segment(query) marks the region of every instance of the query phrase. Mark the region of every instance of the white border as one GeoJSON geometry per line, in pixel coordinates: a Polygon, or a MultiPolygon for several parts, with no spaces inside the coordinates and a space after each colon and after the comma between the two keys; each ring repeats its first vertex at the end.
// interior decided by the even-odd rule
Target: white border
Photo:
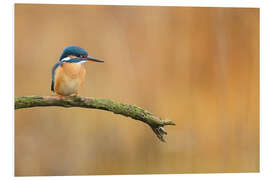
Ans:
{"type": "Polygon", "coordinates": [[[203,6],[212,7],[258,7],[262,3],[257,1],[251,0],[202,0],[204,1],[196,0],[183,0],[179,1],[173,0],[138,0],[134,1],[130,0],[57,0],[59,1],[51,0],[20,0],[15,0],[15,2],[20,3],[39,3],[60,4],[90,4],[111,5],[135,5],[166,6],[198,6],[205,7],[203,6]]]}
{"type": "Polygon", "coordinates": [[[4,101],[0,102],[1,115],[0,136],[1,140],[0,143],[1,147],[0,158],[0,175],[1,179],[17,179],[13,176],[14,172],[13,153],[13,117],[14,119],[13,100],[14,88],[13,83],[14,61],[10,61],[13,57],[13,3],[25,3],[58,4],[93,4],[116,5],[132,5],[173,6],[227,7],[260,7],[261,16],[260,45],[261,49],[260,56],[260,82],[261,80],[260,93],[261,97],[260,102],[260,110],[261,124],[260,128],[261,144],[261,148],[260,152],[261,158],[261,173],[226,174],[192,174],[170,175],[158,175],[116,176],[73,176],[39,177],[20,177],[19,179],[80,179],[93,178],[97,179],[110,178],[119,180],[129,178],[133,179],[142,178],[146,178],[165,179],[163,178],[177,179],[181,178],[188,179],[202,178],[213,179],[226,179],[231,178],[236,179],[244,178],[245,180],[258,178],[261,179],[270,179],[269,174],[270,174],[269,155],[270,151],[268,138],[270,130],[270,120],[268,112],[270,107],[268,107],[270,100],[269,96],[270,90],[270,82],[268,77],[270,77],[269,62],[270,58],[269,56],[270,28],[269,24],[270,10],[267,1],[243,0],[184,0],[180,1],[172,0],[138,0],[134,1],[130,0],[126,1],[120,0],[64,0],[54,1],[56,0],[12,0],[10,1],[4,1],[4,4],[1,2],[1,44],[1,60],[2,64],[1,73],[2,80],[1,87],[1,94],[4,101]]]}

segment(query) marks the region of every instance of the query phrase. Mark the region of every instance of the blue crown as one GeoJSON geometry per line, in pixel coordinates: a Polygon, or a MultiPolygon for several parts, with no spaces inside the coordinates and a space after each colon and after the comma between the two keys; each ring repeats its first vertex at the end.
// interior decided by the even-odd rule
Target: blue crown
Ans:
{"type": "Polygon", "coordinates": [[[63,50],[63,51],[59,60],[60,60],[67,57],[71,55],[78,57],[82,55],[84,56],[88,56],[88,55],[87,51],[82,48],[78,46],[69,46],[67,47],[63,50]]]}

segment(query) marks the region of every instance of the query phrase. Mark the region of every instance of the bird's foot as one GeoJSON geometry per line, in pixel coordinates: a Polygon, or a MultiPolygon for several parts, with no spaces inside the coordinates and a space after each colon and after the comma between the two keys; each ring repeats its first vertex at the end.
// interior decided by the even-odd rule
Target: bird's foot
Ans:
{"type": "Polygon", "coordinates": [[[69,96],[75,97],[78,96],[78,92],[74,93],[69,96]]]}
{"type": "Polygon", "coordinates": [[[58,94],[57,97],[58,100],[62,100],[63,98],[63,96],[58,94]]]}

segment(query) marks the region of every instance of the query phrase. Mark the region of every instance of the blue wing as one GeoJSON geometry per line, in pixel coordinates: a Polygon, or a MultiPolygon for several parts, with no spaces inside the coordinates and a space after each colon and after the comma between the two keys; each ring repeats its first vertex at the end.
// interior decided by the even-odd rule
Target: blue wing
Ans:
{"type": "Polygon", "coordinates": [[[51,87],[51,91],[55,92],[54,91],[55,77],[55,73],[56,69],[64,63],[63,61],[58,61],[60,62],[57,62],[54,66],[52,70],[52,76],[51,87]]]}
{"type": "Polygon", "coordinates": [[[55,72],[58,67],[65,63],[76,63],[80,62],[80,59],[76,58],[72,58],[74,59],[70,59],[65,61],[60,61],[55,64],[52,70],[52,76],[51,87],[51,91],[55,92],[54,91],[55,77],[55,72]]]}

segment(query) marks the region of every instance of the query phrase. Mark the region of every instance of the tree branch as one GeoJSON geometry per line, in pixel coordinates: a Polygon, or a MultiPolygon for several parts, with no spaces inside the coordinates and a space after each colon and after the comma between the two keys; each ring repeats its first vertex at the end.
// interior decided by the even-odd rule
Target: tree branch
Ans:
{"type": "Polygon", "coordinates": [[[15,109],[28,108],[42,106],[52,106],[73,107],[90,108],[103,110],[110,111],[116,114],[120,114],[143,122],[149,125],[152,129],[156,135],[161,141],[165,142],[164,135],[168,134],[167,133],[164,128],[165,125],[175,125],[174,121],[167,120],[163,120],[160,118],[155,116],[151,113],[141,108],[134,105],[123,104],[107,99],[88,98],[77,96],[69,96],[61,98],[61,99],[56,96],[24,96],[20,97],[15,97],[15,109]]]}

